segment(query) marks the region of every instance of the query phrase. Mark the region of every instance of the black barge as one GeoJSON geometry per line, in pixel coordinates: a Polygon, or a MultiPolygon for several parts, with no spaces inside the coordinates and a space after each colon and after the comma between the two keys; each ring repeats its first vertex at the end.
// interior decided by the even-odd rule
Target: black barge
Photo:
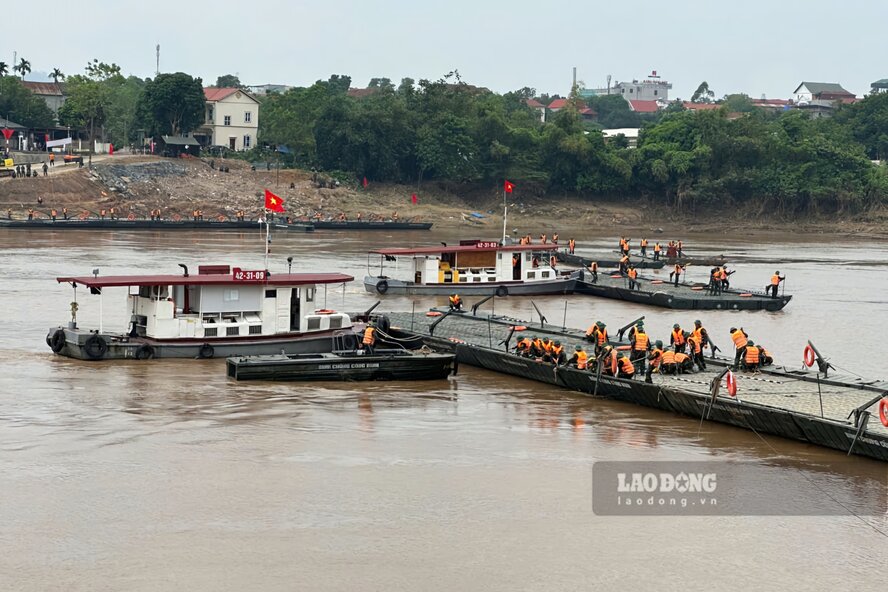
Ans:
{"type": "Polygon", "coordinates": [[[641,379],[616,378],[591,371],[552,365],[511,353],[516,326],[528,326],[527,333],[554,337],[571,353],[576,345],[589,346],[580,330],[548,325],[529,327],[530,323],[506,317],[445,314],[431,319],[423,314],[391,313],[392,333],[407,337],[419,337],[432,348],[453,347],[459,362],[580,392],[587,395],[618,400],[688,416],[796,440],[882,461],[888,461],[888,429],[879,419],[880,400],[888,397],[888,382],[826,373],[782,367],[767,368],[756,374],[736,372],[737,397],[728,396],[725,388],[718,389],[723,372],[734,360],[720,357],[707,358],[707,371],[668,377],[655,373],[650,384],[641,379]]]}
{"type": "Polygon", "coordinates": [[[363,351],[286,355],[274,355],[233,357],[227,359],[227,376],[236,380],[321,381],[411,380],[440,380],[455,372],[455,353],[436,353],[422,350],[412,351],[401,349],[378,350],[368,355],[363,351]]]}

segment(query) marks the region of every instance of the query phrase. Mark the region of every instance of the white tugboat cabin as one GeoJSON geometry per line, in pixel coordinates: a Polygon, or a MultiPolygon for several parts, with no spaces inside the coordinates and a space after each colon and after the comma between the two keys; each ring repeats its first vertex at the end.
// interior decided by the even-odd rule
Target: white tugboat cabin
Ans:
{"type": "Polygon", "coordinates": [[[351,329],[353,323],[347,314],[318,308],[318,287],[352,281],[352,276],[334,273],[272,275],[264,270],[230,269],[228,265],[199,266],[197,275],[191,275],[183,264],[184,273],[179,275],[146,275],[59,277],[56,281],[72,284],[77,297],[77,287],[86,287],[95,295],[108,287],[128,287],[127,303],[130,319],[128,331],[118,334],[84,330],[77,327],[75,307],[69,326],[52,328],[46,340],[55,353],[80,359],[104,359],[170,357],[209,357],[330,351],[333,333],[351,329]]]}

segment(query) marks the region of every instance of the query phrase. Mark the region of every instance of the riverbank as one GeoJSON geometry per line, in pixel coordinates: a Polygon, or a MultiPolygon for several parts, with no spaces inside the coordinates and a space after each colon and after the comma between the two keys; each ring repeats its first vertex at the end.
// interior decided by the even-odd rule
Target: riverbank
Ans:
{"type": "MultiPolygon", "coordinates": [[[[33,208],[37,217],[47,217],[52,209],[68,208],[70,216],[93,215],[113,207],[120,216],[147,217],[151,210],[160,209],[164,216],[189,216],[197,208],[207,217],[232,217],[241,209],[249,216],[259,216],[265,187],[284,198],[288,215],[294,218],[335,217],[343,213],[349,218],[374,216],[429,221],[442,228],[467,227],[467,235],[499,236],[503,232],[502,195],[498,189],[460,188],[432,182],[420,186],[370,182],[366,189],[356,182],[349,186],[318,187],[309,171],[252,169],[248,163],[238,160],[169,159],[151,156],[125,155],[97,159],[93,170],[56,165],[47,177],[24,179],[0,179],[0,211],[22,219],[33,208]]],[[[559,233],[563,237],[625,234],[634,237],[690,237],[726,233],[737,239],[817,241],[839,239],[871,239],[888,237],[888,211],[878,210],[841,218],[830,217],[799,219],[753,216],[747,212],[727,209],[678,215],[670,207],[645,200],[591,200],[571,195],[522,195],[520,184],[509,197],[508,231],[523,234],[559,233]]]]}

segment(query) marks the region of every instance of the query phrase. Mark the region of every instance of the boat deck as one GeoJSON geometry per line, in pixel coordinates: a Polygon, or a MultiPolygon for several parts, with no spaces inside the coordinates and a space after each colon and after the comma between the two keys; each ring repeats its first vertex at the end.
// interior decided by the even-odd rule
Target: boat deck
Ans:
{"type": "MultiPolygon", "coordinates": [[[[429,338],[431,324],[440,320],[431,332],[435,341],[465,343],[465,347],[476,351],[467,357],[488,358],[481,366],[567,387],[699,417],[710,404],[710,419],[844,450],[850,447],[857,430],[852,412],[888,390],[888,382],[834,374],[818,381],[816,371],[772,366],[756,373],[736,372],[737,398],[729,398],[724,387],[715,402],[711,404],[710,381],[734,360],[721,357],[707,359],[707,371],[675,376],[652,374],[653,385],[644,385],[642,374],[631,381],[608,379],[608,384],[620,383],[634,392],[597,392],[595,373],[586,372],[588,383],[576,383],[574,379],[551,380],[551,375],[559,375],[552,365],[513,356],[505,356],[502,341],[506,339],[512,325],[526,325],[528,330],[514,333],[509,344],[512,350],[518,335],[536,335],[560,341],[569,357],[577,344],[590,351],[592,345],[584,340],[584,331],[552,325],[532,326],[523,321],[492,315],[451,314],[444,317],[429,317],[422,313],[393,313],[387,315],[393,327],[429,338]],[[653,386],[647,393],[634,391],[653,386]]],[[[860,438],[869,442],[875,452],[858,452],[888,461],[888,429],[879,422],[877,404],[868,407],[871,417],[860,438]]]]}

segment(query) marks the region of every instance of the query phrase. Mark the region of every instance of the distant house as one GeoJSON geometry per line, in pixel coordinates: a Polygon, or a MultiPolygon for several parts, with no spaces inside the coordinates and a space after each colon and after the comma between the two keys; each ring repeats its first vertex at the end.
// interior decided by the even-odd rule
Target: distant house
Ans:
{"type": "Polygon", "coordinates": [[[657,100],[628,100],[631,110],[640,113],[655,113],[661,108],[657,100]]]}
{"type": "Polygon", "coordinates": [[[787,110],[793,107],[793,101],[788,99],[768,99],[765,98],[761,99],[750,99],[750,102],[756,107],[769,110],[787,110]]]}
{"type": "Polygon", "coordinates": [[[66,98],[65,91],[65,83],[23,81],[22,85],[29,90],[35,95],[43,99],[47,106],[52,112],[54,117],[57,119],[59,110],[65,102],[66,98]]]}
{"type": "Polygon", "coordinates": [[[249,93],[238,88],[228,88],[206,87],[204,91],[206,101],[205,122],[194,134],[204,146],[223,146],[235,151],[248,150],[256,146],[259,116],[259,101],[249,93]]]}
{"type": "Polygon", "coordinates": [[[162,155],[176,157],[186,153],[195,156],[199,155],[200,145],[197,138],[190,134],[183,136],[161,136],[160,151],[162,155]]]}
{"type": "Polygon", "coordinates": [[[622,136],[626,138],[629,148],[637,148],[640,128],[615,128],[613,129],[603,129],[601,132],[606,141],[622,136]]]}
{"type": "Polygon", "coordinates": [[[722,106],[715,103],[696,103],[687,101],[683,101],[682,105],[686,110],[695,111],[717,110],[722,106]]]}
{"type": "Polygon", "coordinates": [[[364,98],[370,96],[379,91],[379,88],[373,87],[366,88],[349,88],[347,91],[347,96],[358,99],[364,98]]]}
{"type": "MultiPolygon", "coordinates": [[[[593,120],[597,117],[597,113],[586,105],[583,101],[577,101],[577,110],[579,115],[582,120],[587,121],[593,120]]],[[[558,98],[550,102],[546,109],[550,113],[556,113],[569,106],[571,101],[571,99],[558,98]]]]}
{"type": "Polygon", "coordinates": [[[536,110],[539,114],[540,120],[541,122],[545,122],[546,114],[546,106],[533,98],[525,100],[525,104],[532,109],[536,110]]]}
{"type": "Polygon", "coordinates": [[[888,78],[871,82],[871,93],[875,94],[888,92],[888,78]]]}
{"type": "Polygon", "coordinates": [[[809,103],[816,100],[849,103],[856,101],[856,96],[843,88],[839,83],[803,82],[792,92],[796,104],[809,103]]]}

